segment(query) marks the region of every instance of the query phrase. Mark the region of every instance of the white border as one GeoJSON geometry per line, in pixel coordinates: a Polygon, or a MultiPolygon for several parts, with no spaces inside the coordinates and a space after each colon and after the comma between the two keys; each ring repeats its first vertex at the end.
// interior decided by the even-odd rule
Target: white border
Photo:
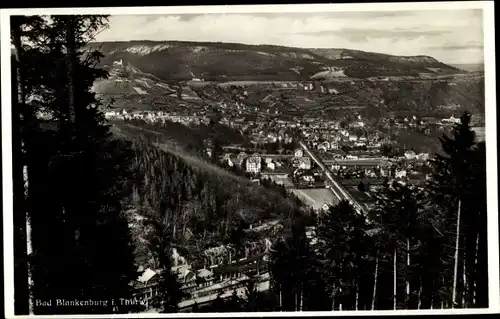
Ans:
{"type": "Polygon", "coordinates": [[[10,15],[71,14],[149,15],[158,14],[195,14],[224,13],[324,12],[343,11],[386,11],[433,10],[483,9],[484,29],[485,95],[485,107],[486,125],[485,132],[487,160],[488,237],[489,277],[489,309],[412,310],[383,311],[287,312],[235,313],[200,313],[194,314],[184,313],[160,315],[147,313],[115,315],[63,315],[43,316],[49,318],[157,318],[176,317],[180,318],[197,317],[224,317],[243,316],[248,317],[281,316],[299,317],[306,316],[346,316],[369,315],[406,315],[500,313],[498,222],[496,121],[494,22],[494,1],[457,1],[455,2],[442,2],[354,4],[311,4],[289,5],[255,5],[163,7],[67,8],[33,9],[1,9],[1,53],[2,141],[2,152],[4,246],[5,318],[29,318],[42,316],[14,316],[13,250],[12,211],[13,207],[12,198],[12,157],[7,154],[12,154],[11,135],[11,116],[10,41],[9,19],[10,15]]]}

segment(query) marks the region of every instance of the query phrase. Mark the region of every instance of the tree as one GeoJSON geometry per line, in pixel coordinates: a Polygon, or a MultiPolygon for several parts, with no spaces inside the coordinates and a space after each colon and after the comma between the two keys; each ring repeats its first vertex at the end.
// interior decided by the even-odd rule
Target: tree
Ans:
{"type": "Polygon", "coordinates": [[[485,242],[480,238],[484,238],[486,229],[486,197],[485,179],[486,178],[484,144],[476,144],[474,131],[470,127],[470,114],[466,112],[460,118],[460,123],[454,125],[450,136],[444,135],[440,138],[443,154],[438,154],[430,161],[433,169],[432,177],[427,186],[432,195],[436,214],[441,221],[438,226],[447,237],[447,245],[454,247],[453,252],[447,249],[446,256],[453,260],[453,269],[446,272],[443,279],[446,282],[453,282],[446,302],[453,307],[480,307],[488,304],[484,277],[487,272],[485,265],[485,242]]]}
{"type": "MultiPolygon", "coordinates": [[[[365,277],[363,269],[364,260],[367,256],[369,247],[366,243],[366,232],[365,218],[356,213],[348,201],[341,201],[338,205],[331,207],[329,212],[320,218],[319,224],[317,230],[317,237],[318,239],[317,248],[321,253],[321,258],[320,262],[323,270],[321,274],[326,287],[326,291],[330,298],[330,310],[343,309],[354,309],[359,308],[359,298],[361,278],[365,277]]],[[[367,300],[372,300],[368,296],[367,300]]]]}
{"type": "Polygon", "coordinates": [[[100,55],[94,52],[85,52],[83,48],[90,37],[100,28],[104,26],[105,18],[96,16],[69,16],[64,19],[52,15],[50,20],[43,16],[25,20],[21,28],[26,36],[20,38],[23,49],[24,95],[31,97],[24,108],[26,112],[33,115],[32,120],[20,123],[25,133],[26,161],[29,174],[28,211],[32,234],[33,251],[30,256],[30,269],[33,281],[32,291],[33,299],[53,300],[58,298],[108,300],[107,306],[66,307],[62,306],[42,307],[34,305],[34,314],[129,312],[121,307],[113,308],[111,300],[132,297],[131,282],[137,277],[127,221],[123,215],[121,203],[126,186],[128,159],[127,145],[111,139],[102,114],[97,107],[101,104],[90,90],[94,80],[106,74],[95,67],[100,55]],[[64,20],[75,22],[73,72],[68,73],[66,42],[64,20]],[[68,120],[64,109],[72,100],[67,77],[71,76],[75,110],[79,112],[78,131],[75,124],[68,120]],[[33,118],[39,110],[47,112],[52,119],[33,118]]]}
{"type": "Polygon", "coordinates": [[[210,312],[225,312],[226,310],[226,308],[224,300],[222,299],[220,294],[210,303],[209,310],[210,308],[210,312]]]}
{"type": "Polygon", "coordinates": [[[196,313],[200,312],[199,309],[200,311],[198,303],[195,301],[194,306],[193,304],[192,311],[190,312],[196,313]]]}
{"type": "Polygon", "coordinates": [[[150,249],[152,252],[156,262],[156,267],[159,271],[158,294],[154,296],[152,303],[154,308],[158,309],[162,313],[173,313],[177,312],[179,302],[186,296],[181,289],[181,285],[177,279],[177,275],[171,271],[173,264],[172,260],[171,241],[172,233],[166,224],[167,220],[162,218],[158,219],[153,218],[148,221],[154,231],[150,234],[149,245],[150,249]]]}
{"type": "Polygon", "coordinates": [[[226,308],[228,312],[241,312],[242,310],[242,305],[244,302],[238,295],[236,290],[234,290],[232,295],[230,299],[226,302],[226,308]]]}
{"type": "Polygon", "coordinates": [[[416,187],[407,185],[394,181],[383,188],[376,196],[376,208],[371,214],[371,219],[380,227],[384,234],[380,239],[386,242],[386,251],[389,256],[389,251],[393,252],[392,256],[394,259],[393,268],[394,282],[393,286],[394,290],[394,306],[405,309],[416,308],[418,302],[416,296],[419,290],[420,282],[419,273],[414,271],[418,266],[415,262],[420,251],[418,249],[427,238],[421,238],[423,225],[422,227],[420,215],[423,214],[423,204],[424,193],[416,187]]]}
{"type": "Polygon", "coordinates": [[[382,156],[388,157],[392,157],[394,153],[392,146],[389,144],[383,144],[381,148],[381,152],[382,156]]]}
{"type": "Polygon", "coordinates": [[[358,185],[358,187],[357,187],[360,192],[365,192],[366,190],[365,185],[361,180],[360,183],[358,185]]]}
{"type": "Polygon", "coordinates": [[[26,163],[26,143],[30,144],[26,137],[33,135],[28,131],[35,122],[32,109],[26,107],[26,96],[24,70],[22,65],[24,49],[21,41],[23,27],[27,24],[32,24],[39,21],[29,18],[12,16],[11,19],[11,36],[14,47],[14,58],[12,62],[13,67],[12,86],[13,139],[12,140],[14,164],[13,168],[14,196],[14,251],[15,255],[14,259],[15,305],[15,313],[18,315],[25,315],[29,313],[28,259],[26,246],[27,240],[27,214],[29,210],[29,204],[25,195],[25,184],[28,180],[28,175],[26,163]]]}

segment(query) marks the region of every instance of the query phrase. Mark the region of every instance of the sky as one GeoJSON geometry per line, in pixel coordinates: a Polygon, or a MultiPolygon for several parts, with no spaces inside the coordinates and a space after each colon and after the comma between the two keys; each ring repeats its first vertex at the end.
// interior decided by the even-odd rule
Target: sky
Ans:
{"type": "Polygon", "coordinates": [[[215,13],[203,14],[122,15],[110,16],[109,28],[96,35],[96,41],[163,40],[225,42],[252,44],[269,44],[309,48],[342,48],[384,53],[396,55],[429,55],[443,62],[452,64],[465,63],[483,63],[483,18],[481,9],[464,9],[460,10],[394,11],[363,11],[307,13],[239,13],[219,14],[215,13]]]}

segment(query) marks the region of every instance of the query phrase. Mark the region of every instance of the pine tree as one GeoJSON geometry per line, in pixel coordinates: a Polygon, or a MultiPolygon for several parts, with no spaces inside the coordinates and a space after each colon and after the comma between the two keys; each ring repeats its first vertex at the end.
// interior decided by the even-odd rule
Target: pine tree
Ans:
{"type": "Polygon", "coordinates": [[[158,294],[154,296],[152,303],[153,307],[161,313],[173,313],[177,312],[179,303],[186,295],[181,288],[181,284],[178,282],[176,274],[172,272],[173,263],[172,258],[171,243],[172,233],[166,224],[166,219],[158,218],[151,218],[148,224],[152,226],[153,231],[149,237],[149,246],[155,259],[157,268],[159,272],[158,294]]]}
{"type": "Polygon", "coordinates": [[[378,238],[381,240],[386,240],[386,254],[391,255],[391,251],[395,262],[395,267],[393,267],[394,282],[396,283],[394,301],[396,307],[404,309],[416,308],[417,302],[416,296],[418,292],[420,283],[419,274],[414,271],[418,265],[414,262],[418,249],[423,241],[420,237],[422,228],[420,215],[423,214],[423,193],[416,187],[402,184],[395,181],[385,186],[377,196],[377,206],[371,217],[381,228],[384,235],[378,238]]]}
{"type": "MultiPolygon", "coordinates": [[[[39,120],[39,129],[26,131],[26,151],[29,176],[29,216],[32,232],[33,252],[30,258],[30,268],[33,280],[33,298],[44,300],[83,298],[108,301],[107,305],[80,307],[60,307],[54,302],[52,307],[34,307],[35,314],[76,313],[96,313],[127,312],[128,309],[115,309],[110,301],[133,296],[130,284],[136,277],[133,253],[127,221],[122,213],[121,199],[125,190],[123,180],[127,178],[128,154],[126,145],[111,140],[104,118],[98,108],[99,102],[90,89],[95,79],[106,74],[94,66],[100,54],[82,52],[89,36],[104,24],[103,18],[96,16],[68,16],[63,19],[54,16],[49,20],[42,17],[34,25],[24,26],[32,32],[30,45],[25,51],[23,62],[26,93],[30,98],[27,107],[33,115],[39,110],[48,111],[53,120],[45,121],[39,120]],[[75,22],[73,71],[71,76],[75,110],[79,115],[78,123],[67,124],[65,108],[72,98],[67,85],[66,40],[63,36],[67,29],[62,20],[75,22]]],[[[27,122],[23,128],[29,128],[32,123],[27,122]]]]}
{"type": "Polygon", "coordinates": [[[330,310],[343,309],[350,309],[355,310],[359,305],[359,298],[361,278],[365,276],[363,268],[368,255],[368,245],[366,245],[366,232],[365,218],[356,214],[349,202],[342,200],[339,204],[331,208],[330,211],[321,218],[317,231],[318,242],[317,248],[321,264],[323,269],[321,275],[326,286],[326,290],[330,298],[330,310]]]}
{"type": "Polygon", "coordinates": [[[448,249],[445,256],[449,261],[447,271],[443,271],[444,275],[444,281],[453,283],[452,287],[448,287],[446,295],[447,302],[454,307],[485,307],[488,303],[487,290],[484,277],[487,272],[485,265],[486,259],[485,241],[480,239],[485,237],[486,227],[486,175],[484,146],[476,144],[474,131],[470,127],[470,114],[466,112],[460,118],[460,123],[454,125],[450,136],[444,135],[440,138],[443,154],[437,154],[431,161],[433,172],[432,178],[428,185],[429,190],[433,196],[433,201],[436,211],[442,223],[439,227],[445,233],[447,240],[447,246],[455,247],[453,250],[448,249]],[[475,295],[481,297],[474,300],[475,295]],[[483,258],[478,258],[480,254],[483,258]]]}

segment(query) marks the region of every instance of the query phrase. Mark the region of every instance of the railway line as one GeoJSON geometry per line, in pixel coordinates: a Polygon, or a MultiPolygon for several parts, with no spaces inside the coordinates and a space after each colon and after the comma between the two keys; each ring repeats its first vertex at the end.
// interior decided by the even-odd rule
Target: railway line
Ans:
{"type": "Polygon", "coordinates": [[[339,200],[345,200],[349,201],[352,206],[353,206],[357,213],[365,215],[367,214],[367,209],[356,200],[333,176],[333,175],[323,162],[308,148],[306,144],[301,141],[299,143],[305,152],[324,172],[327,178],[331,184],[329,188],[339,200]]]}

